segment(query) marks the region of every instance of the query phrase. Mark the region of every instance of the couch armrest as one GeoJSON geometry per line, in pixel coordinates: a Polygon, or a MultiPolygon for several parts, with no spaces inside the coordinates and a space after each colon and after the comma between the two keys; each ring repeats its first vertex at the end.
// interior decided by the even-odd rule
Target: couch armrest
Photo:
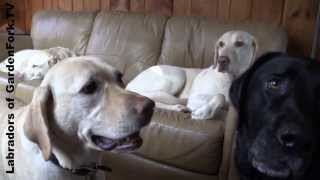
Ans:
{"type": "Polygon", "coordinates": [[[198,121],[196,120],[192,120],[189,113],[181,113],[157,109],[156,109],[151,122],[148,126],[143,129],[141,134],[144,141],[143,145],[136,154],[145,158],[151,160],[182,169],[204,174],[218,175],[222,157],[222,152],[224,129],[224,121],[219,119],[198,121]]]}
{"type": "MultiPolygon", "coordinates": [[[[24,102],[24,103],[28,103],[31,102],[31,101],[33,94],[34,89],[40,85],[41,81],[39,80],[31,80],[33,81],[28,81],[19,83],[15,90],[15,97],[24,102]]],[[[8,80],[7,73],[1,72],[0,73],[0,92],[1,94],[5,94],[6,90],[6,85],[8,85],[8,80]]]]}
{"type": "Polygon", "coordinates": [[[222,163],[220,169],[219,179],[223,180],[227,180],[230,173],[230,169],[233,164],[234,143],[237,125],[238,120],[237,122],[238,115],[236,110],[231,104],[228,109],[227,118],[226,116],[225,123],[224,141],[223,144],[223,154],[222,163]]]}
{"type": "MultiPolygon", "coordinates": [[[[15,51],[18,51],[24,49],[31,49],[33,48],[32,41],[31,37],[28,35],[15,35],[14,45],[15,51]]],[[[0,61],[2,61],[6,58],[8,57],[8,53],[6,49],[6,44],[8,37],[9,36],[5,33],[1,33],[0,36],[0,61]]]]}

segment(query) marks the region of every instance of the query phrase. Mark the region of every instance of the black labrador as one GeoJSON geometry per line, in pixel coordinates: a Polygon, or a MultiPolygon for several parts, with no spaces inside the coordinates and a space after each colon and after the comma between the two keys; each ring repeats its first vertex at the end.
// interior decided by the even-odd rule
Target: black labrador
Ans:
{"type": "Polygon", "coordinates": [[[238,111],[239,115],[239,121],[237,130],[236,147],[236,165],[238,168],[241,180],[315,180],[320,179],[320,88],[320,64],[311,59],[292,57],[285,54],[277,53],[269,53],[262,56],[255,62],[253,66],[232,84],[230,91],[230,98],[233,104],[238,111]]]}

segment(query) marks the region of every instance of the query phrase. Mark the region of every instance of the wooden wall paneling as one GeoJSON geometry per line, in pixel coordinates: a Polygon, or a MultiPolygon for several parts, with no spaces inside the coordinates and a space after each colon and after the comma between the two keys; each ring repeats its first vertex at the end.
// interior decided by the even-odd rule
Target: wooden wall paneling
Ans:
{"type": "Polygon", "coordinates": [[[84,0],[84,9],[88,11],[95,11],[100,9],[100,0],[84,0]]]}
{"type": "Polygon", "coordinates": [[[283,23],[286,28],[288,32],[289,38],[289,45],[288,49],[291,54],[301,55],[303,54],[309,56],[310,54],[312,45],[315,26],[317,8],[317,4],[320,0],[286,0],[283,18],[283,23]]]}
{"type": "Polygon", "coordinates": [[[4,1],[0,1],[0,29],[1,27],[1,26],[5,24],[7,21],[6,22],[5,11],[6,7],[5,6],[5,2],[4,1]]]}
{"type": "Polygon", "coordinates": [[[218,0],[192,0],[191,3],[191,15],[200,16],[204,16],[212,18],[217,17],[218,5],[218,0]]]}
{"type": "Polygon", "coordinates": [[[135,12],[145,12],[145,0],[131,0],[130,3],[130,11],[135,12]]]}
{"type": "MultiPolygon", "coordinates": [[[[73,0],[59,0],[59,9],[67,11],[72,11],[73,9],[73,0]]],[[[48,0],[43,0],[46,1],[48,0]]]]}
{"type": "Polygon", "coordinates": [[[43,4],[43,0],[28,0],[31,1],[31,8],[32,14],[36,13],[38,11],[43,9],[44,8],[43,4]]]}
{"type": "Polygon", "coordinates": [[[73,2],[73,11],[83,11],[84,9],[84,1],[82,0],[73,0],[72,4],[73,2]]]}
{"type": "Polygon", "coordinates": [[[245,21],[250,20],[251,15],[252,1],[253,0],[233,0],[231,1],[230,10],[230,18],[228,18],[232,21],[245,21]]]}
{"type": "Polygon", "coordinates": [[[173,9],[173,15],[181,16],[190,15],[191,13],[191,0],[174,0],[173,9]]]}
{"type": "Polygon", "coordinates": [[[218,13],[217,15],[219,19],[225,20],[225,21],[229,19],[230,14],[231,0],[219,0],[218,3],[218,13]]]}
{"type": "Polygon", "coordinates": [[[26,12],[25,10],[25,16],[26,32],[28,32],[29,34],[31,27],[32,14],[31,7],[31,0],[25,0],[24,4],[25,3],[26,12]]]}
{"type": "Polygon", "coordinates": [[[26,0],[25,3],[26,14],[25,17],[26,31],[29,33],[31,29],[32,19],[33,14],[38,11],[44,9],[43,2],[43,0],[26,0]]]}
{"type": "Polygon", "coordinates": [[[130,0],[110,0],[110,9],[113,10],[125,11],[129,11],[130,7],[130,0]]]}
{"type": "Polygon", "coordinates": [[[14,0],[13,3],[15,6],[15,23],[17,28],[23,32],[16,32],[19,33],[26,33],[27,30],[25,18],[26,9],[25,4],[25,0],[14,0]]]}
{"type": "Polygon", "coordinates": [[[101,0],[100,3],[100,9],[103,10],[109,10],[110,8],[110,0],[101,0]]]}
{"type": "Polygon", "coordinates": [[[252,19],[255,21],[259,21],[267,23],[277,24],[279,25],[281,24],[282,14],[284,6],[284,0],[253,0],[252,11],[252,19]]]}
{"type": "MultiPolygon", "coordinates": [[[[52,2],[52,9],[58,10],[60,8],[59,5],[59,0],[51,0],[52,2]]],[[[43,0],[45,1],[47,0],[43,0]]]]}
{"type": "Polygon", "coordinates": [[[146,12],[148,13],[152,13],[156,14],[163,15],[171,16],[173,13],[173,0],[160,0],[162,1],[156,0],[145,0],[145,4],[146,12]]]}
{"type": "Polygon", "coordinates": [[[55,0],[43,0],[43,8],[46,9],[52,9],[53,7],[53,1],[55,0]]]}
{"type": "Polygon", "coordinates": [[[14,5],[14,9],[13,9],[15,24],[16,32],[14,33],[19,34],[24,34],[26,33],[26,29],[25,16],[26,12],[25,11],[25,0],[19,0],[3,1],[4,0],[0,1],[0,32],[6,32],[7,22],[8,22],[6,16],[6,2],[8,2],[13,5],[14,5]]]}

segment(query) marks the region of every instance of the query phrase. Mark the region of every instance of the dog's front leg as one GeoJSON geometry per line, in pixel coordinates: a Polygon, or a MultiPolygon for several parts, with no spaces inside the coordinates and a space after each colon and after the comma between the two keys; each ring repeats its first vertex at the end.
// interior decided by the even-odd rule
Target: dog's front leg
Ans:
{"type": "Polygon", "coordinates": [[[206,104],[205,104],[199,108],[193,111],[192,112],[191,117],[192,115],[192,119],[199,120],[204,120],[213,118],[219,110],[223,108],[226,103],[226,101],[225,96],[221,94],[217,94],[206,104]]]}
{"type": "Polygon", "coordinates": [[[174,104],[176,105],[167,104],[156,102],[156,107],[158,108],[167,110],[172,111],[182,112],[186,113],[190,112],[190,109],[186,106],[182,104],[174,104]]]}

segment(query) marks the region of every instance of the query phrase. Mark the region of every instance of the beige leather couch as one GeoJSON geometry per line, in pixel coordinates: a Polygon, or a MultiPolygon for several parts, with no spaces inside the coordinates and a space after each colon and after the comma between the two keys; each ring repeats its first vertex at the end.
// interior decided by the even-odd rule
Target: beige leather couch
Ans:
{"type": "MultiPolygon", "coordinates": [[[[248,31],[257,37],[259,45],[259,54],[268,51],[285,51],[287,44],[287,36],[283,29],[275,26],[257,23],[249,24],[225,24],[196,17],[172,17],[114,12],[79,12],[75,13],[54,11],[43,11],[35,14],[33,18],[31,36],[16,36],[16,50],[24,48],[31,48],[40,49],[61,46],[71,48],[81,55],[92,55],[104,57],[108,62],[123,72],[125,84],[134,78],[138,73],[155,64],[167,64],[185,67],[203,68],[211,65],[214,55],[214,45],[217,39],[226,31],[236,29],[248,31]]],[[[121,179],[168,180],[172,179],[201,180],[219,180],[233,179],[234,176],[230,169],[232,162],[231,154],[232,150],[234,130],[236,122],[233,113],[229,113],[229,117],[203,121],[193,121],[188,114],[157,110],[150,125],[143,132],[144,144],[140,150],[133,154],[114,154],[106,153],[105,163],[112,168],[113,172],[108,175],[108,180],[121,179]]],[[[41,82],[33,81],[20,84],[16,92],[17,96],[27,102],[31,99],[33,89],[41,82]]],[[[1,53],[0,58],[4,59],[5,35],[0,35],[0,41],[1,53]]],[[[6,83],[6,77],[2,75],[1,84],[6,83]]],[[[2,84],[1,89],[5,88],[2,84]]]]}

